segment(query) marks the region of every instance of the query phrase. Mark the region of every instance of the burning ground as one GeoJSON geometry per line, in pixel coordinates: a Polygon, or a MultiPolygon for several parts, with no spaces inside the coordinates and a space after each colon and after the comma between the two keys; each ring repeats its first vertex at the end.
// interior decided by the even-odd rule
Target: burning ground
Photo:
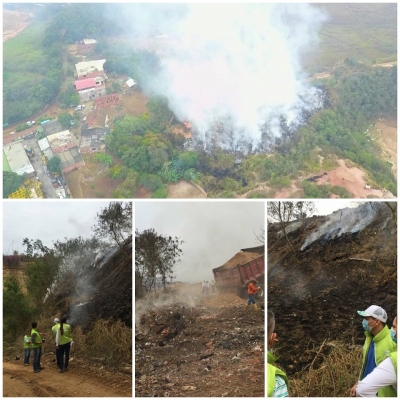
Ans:
{"type": "Polygon", "coordinates": [[[231,293],[225,294],[213,293],[201,295],[201,284],[192,285],[176,282],[168,291],[142,301],[137,301],[135,307],[136,322],[135,327],[135,397],[264,397],[264,312],[260,310],[244,310],[245,301],[231,293]]]}
{"type": "MultiPolygon", "coordinates": [[[[385,203],[364,203],[357,208],[340,210],[331,215],[308,218],[303,225],[297,222],[290,224],[288,237],[295,251],[294,255],[290,253],[289,248],[278,224],[269,224],[268,231],[268,307],[276,313],[276,331],[280,340],[275,351],[279,358],[278,364],[292,377],[301,376],[301,372],[308,369],[314,360],[313,366],[318,367],[326,354],[316,357],[318,350],[324,341],[341,341],[350,347],[360,345],[360,354],[364,336],[360,318],[355,311],[364,309],[373,304],[380,305],[388,312],[390,326],[397,311],[397,235],[396,216],[385,203]]],[[[333,347],[325,346],[322,353],[330,351],[333,347]]]]}

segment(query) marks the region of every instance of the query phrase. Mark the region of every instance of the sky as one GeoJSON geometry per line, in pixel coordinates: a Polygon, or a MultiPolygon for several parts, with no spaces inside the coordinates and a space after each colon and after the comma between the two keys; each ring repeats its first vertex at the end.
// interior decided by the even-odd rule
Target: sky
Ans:
{"type": "Polygon", "coordinates": [[[213,278],[212,269],[221,266],[243,248],[259,246],[260,244],[256,239],[256,234],[259,235],[264,227],[264,202],[246,201],[172,201],[154,202],[144,201],[136,202],[135,209],[135,227],[141,232],[152,227],[159,234],[178,237],[186,242],[181,246],[183,253],[180,263],[176,266],[176,280],[186,282],[199,282],[205,279],[211,281],[213,278]]]}
{"type": "Polygon", "coordinates": [[[23,239],[27,238],[35,240],[40,239],[44,245],[51,247],[53,241],[81,236],[88,239],[92,234],[91,228],[95,223],[96,214],[109,205],[110,201],[84,200],[65,201],[55,200],[43,200],[33,201],[3,201],[3,254],[12,254],[13,251],[23,252],[26,250],[22,243],[23,239]]]}

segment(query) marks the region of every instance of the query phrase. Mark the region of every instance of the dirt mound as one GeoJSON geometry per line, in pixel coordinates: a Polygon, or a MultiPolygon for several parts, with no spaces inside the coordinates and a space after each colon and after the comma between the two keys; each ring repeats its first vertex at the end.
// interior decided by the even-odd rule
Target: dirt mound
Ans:
{"type": "Polygon", "coordinates": [[[206,198],[207,196],[206,192],[199,186],[189,181],[182,180],[176,183],[170,184],[167,187],[168,198],[206,198]]]}
{"type": "MultiPolygon", "coordinates": [[[[244,301],[231,294],[206,296],[192,292],[192,306],[182,306],[189,300],[179,301],[178,294],[174,304],[148,309],[141,317],[135,328],[135,397],[264,397],[264,313],[259,310],[244,310],[244,301]]],[[[187,289],[194,286],[187,284],[187,289]]]]}
{"type": "Polygon", "coordinates": [[[260,254],[258,253],[245,252],[241,251],[241,252],[236,253],[233,257],[220,267],[223,269],[225,269],[233,267],[240,265],[242,265],[259,257],[260,257],[260,254]]]}
{"type": "MultiPolygon", "coordinates": [[[[364,337],[361,320],[355,311],[365,309],[372,304],[380,305],[387,311],[390,325],[397,310],[397,228],[389,208],[383,203],[376,203],[369,208],[376,211],[376,216],[369,221],[364,228],[357,230],[354,223],[354,230],[337,235],[338,225],[332,226],[332,231],[319,236],[318,229],[329,224],[330,216],[308,218],[304,225],[293,231],[288,235],[296,254],[291,253],[287,243],[277,224],[268,224],[268,307],[276,313],[276,331],[280,340],[279,345],[276,349],[280,364],[289,375],[309,367],[323,341],[343,341],[350,346],[363,344],[364,337]],[[312,242],[306,240],[314,234],[312,242]]],[[[358,219],[361,224],[368,214],[368,207],[364,207],[365,215],[361,214],[358,219]]]]}

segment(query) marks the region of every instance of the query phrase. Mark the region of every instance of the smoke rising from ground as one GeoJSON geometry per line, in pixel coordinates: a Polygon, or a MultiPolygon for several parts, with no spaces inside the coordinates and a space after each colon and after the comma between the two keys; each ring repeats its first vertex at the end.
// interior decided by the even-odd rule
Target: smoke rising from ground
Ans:
{"type": "Polygon", "coordinates": [[[260,126],[266,124],[273,135],[280,135],[279,115],[285,116],[288,123],[296,125],[301,119],[302,109],[313,110],[322,106],[322,96],[316,89],[306,85],[300,62],[301,52],[317,44],[317,32],[325,18],[320,11],[306,4],[191,4],[186,6],[185,12],[171,14],[171,19],[163,19],[162,28],[168,42],[174,43],[174,47],[161,55],[162,72],[145,89],[168,97],[170,107],[179,119],[188,119],[201,134],[214,129],[216,121],[226,123],[232,130],[235,138],[245,137],[255,144],[261,139],[260,126]]]}

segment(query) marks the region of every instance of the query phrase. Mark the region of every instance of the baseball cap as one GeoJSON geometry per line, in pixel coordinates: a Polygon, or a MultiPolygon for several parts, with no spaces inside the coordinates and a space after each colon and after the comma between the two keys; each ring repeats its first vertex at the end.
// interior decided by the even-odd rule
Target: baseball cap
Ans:
{"type": "Polygon", "coordinates": [[[369,316],[377,319],[384,323],[386,323],[387,319],[387,314],[385,310],[381,307],[379,306],[373,305],[369,307],[364,311],[357,311],[358,314],[362,316],[369,316]]]}
{"type": "Polygon", "coordinates": [[[59,321],[58,317],[57,319],[56,317],[54,320],[54,323],[58,323],[59,321]]]}

